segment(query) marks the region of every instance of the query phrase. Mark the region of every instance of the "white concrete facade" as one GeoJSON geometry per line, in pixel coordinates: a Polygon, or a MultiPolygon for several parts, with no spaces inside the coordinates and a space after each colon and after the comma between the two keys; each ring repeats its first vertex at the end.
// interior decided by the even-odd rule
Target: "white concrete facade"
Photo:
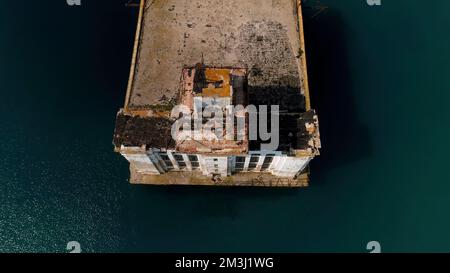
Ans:
{"type": "Polygon", "coordinates": [[[157,149],[146,151],[139,148],[128,148],[121,153],[134,167],[140,173],[154,175],[177,171],[201,171],[203,175],[212,177],[217,175],[222,177],[231,176],[234,174],[242,172],[254,172],[269,173],[278,177],[293,178],[307,167],[313,157],[295,157],[289,156],[280,152],[273,152],[255,151],[251,152],[247,155],[231,156],[209,156],[197,154],[190,155],[178,153],[175,151],[161,151],[157,149]]]}

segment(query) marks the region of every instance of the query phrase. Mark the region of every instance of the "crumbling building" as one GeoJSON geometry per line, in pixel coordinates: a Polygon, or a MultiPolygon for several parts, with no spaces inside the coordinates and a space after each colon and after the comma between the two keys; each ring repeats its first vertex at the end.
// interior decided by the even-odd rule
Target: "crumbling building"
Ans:
{"type": "MultiPolygon", "coordinates": [[[[125,106],[118,113],[113,142],[116,150],[130,162],[131,183],[163,185],[204,185],[300,187],[309,185],[309,162],[318,154],[321,147],[317,114],[311,108],[307,76],[301,0],[190,0],[141,0],[137,31],[125,106]],[[187,133],[185,128],[174,135],[173,130],[177,117],[173,116],[173,109],[180,105],[194,117],[198,117],[209,106],[226,112],[229,106],[267,105],[270,114],[276,114],[279,125],[277,148],[268,150],[262,148],[268,139],[249,139],[249,130],[253,125],[248,113],[239,111],[235,114],[245,121],[240,129],[234,123],[229,127],[232,133],[216,129],[222,126],[227,127],[227,122],[217,124],[207,131],[192,128],[192,132],[187,133]]],[[[274,127],[269,117],[267,128],[274,127]]],[[[259,121],[261,113],[257,113],[259,121]]],[[[201,123],[208,124],[207,120],[201,123]]]]}

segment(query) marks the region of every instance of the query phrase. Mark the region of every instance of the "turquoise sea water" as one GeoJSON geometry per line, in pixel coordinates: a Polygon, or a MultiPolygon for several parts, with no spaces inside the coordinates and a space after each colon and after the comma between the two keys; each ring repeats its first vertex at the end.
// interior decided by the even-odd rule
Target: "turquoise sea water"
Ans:
{"type": "Polygon", "coordinates": [[[123,104],[130,62],[137,10],[124,7],[126,1],[82,0],[82,7],[68,7],[64,0],[26,1],[0,0],[0,252],[66,252],[67,241],[79,241],[84,252],[178,252],[182,251],[281,252],[366,252],[367,241],[379,241],[384,252],[450,251],[450,217],[450,176],[448,171],[450,100],[450,15],[450,1],[382,0],[382,6],[372,8],[363,0],[323,0],[319,2],[328,9],[316,16],[318,1],[308,0],[305,5],[305,26],[312,102],[320,116],[323,145],[322,156],[313,162],[311,188],[297,190],[280,189],[202,188],[188,187],[176,188],[133,186],[128,184],[128,163],[112,151],[111,142],[116,112],[123,104]]]}

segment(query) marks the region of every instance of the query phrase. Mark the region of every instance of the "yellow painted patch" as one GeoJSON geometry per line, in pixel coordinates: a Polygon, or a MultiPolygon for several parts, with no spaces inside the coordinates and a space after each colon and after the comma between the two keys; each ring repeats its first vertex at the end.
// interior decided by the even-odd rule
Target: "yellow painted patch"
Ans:
{"type": "Polygon", "coordinates": [[[229,69],[206,69],[205,73],[206,79],[210,83],[208,87],[202,90],[202,96],[207,97],[232,97],[231,90],[231,85],[230,83],[231,79],[230,75],[232,71],[229,69]],[[215,82],[222,82],[219,87],[215,86],[215,82]]]}

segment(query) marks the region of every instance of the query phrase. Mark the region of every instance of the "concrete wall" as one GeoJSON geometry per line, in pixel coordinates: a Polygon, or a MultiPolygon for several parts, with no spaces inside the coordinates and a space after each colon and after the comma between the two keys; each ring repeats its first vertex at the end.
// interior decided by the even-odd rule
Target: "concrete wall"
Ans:
{"type": "Polygon", "coordinates": [[[158,150],[154,150],[146,151],[141,148],[127,148],[122,150],[121,154],[130,162],[136,172],[143,174],[154,175],[164,174],[168,172],[174,172],[183,171],[187,172],[192,171],[199,170],[203,175],[211,177],[217,175],[224,177],[231,176],[240,173],[250,172],[255,173],[267,173],[278,177],[293,178],[303,171],[309,164],[311,157],[292,157],[280,152],[267,152],[257,151],[251,152],[247,155],[240,156],[240,162],[237,162],[237,156],[216,156],[179,154],[174,151],[170,151],[162,152],[158,150]],[[193,163],[191,160],[192,157],[197,159],[193,163]]]}

